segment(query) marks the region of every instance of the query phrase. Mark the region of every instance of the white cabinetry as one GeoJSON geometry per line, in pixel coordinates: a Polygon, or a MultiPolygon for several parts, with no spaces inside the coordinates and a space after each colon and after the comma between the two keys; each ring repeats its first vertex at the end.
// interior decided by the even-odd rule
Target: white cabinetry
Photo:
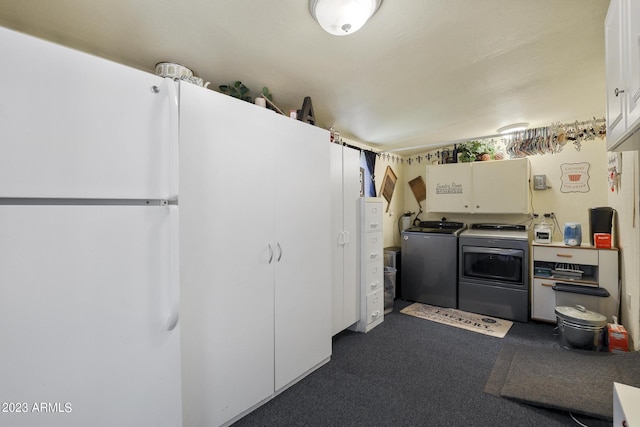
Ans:
{"type": "Polygon", "coordinates": [[[588,309],[605,315],[611,321],[611,315],[617,315],[619,294],[618,287],[618,249],[599,249],[589,246],[567,246],[560,242],[547,245],[533,243],[532,248],[533,279],[532,281],[531,318],[537,320],[556,322],[555,308],[558,304],[558,299],[582,305],[588,309]],[[575,286],[574,290],[596,291],[600,288],[605,290],[609,293],[609,297],[601,297],[578,293],[566,292],[554,290],[559,285],[575,286]],[[571,279],[556,277],[553,270],[567,267],[583,271],[582,277],[578,279],[571,279]]]}
{"type": "Polygon", "coordinates": [[[360,309],[359,320],[355,329],[360,332],[367,332],[382,323],[384,318],[384,279],[382,214],[383,208],[381,198],[360,198],[360,245],[359,249],[360,269],[359,275],[360,289],[360,309]]]}
{"type": "Polygon", "coordinates": [[[360,191],[359,150],[336,144],[331,144],[332,233],[333,315],[333,327],[332,331],[334,335],[354,324],[359,316],[357,270],[358,266],[357,257],[357,204],[360,197],[360,191]]]}
{"type": "Polygon", "coordinates": [[[607,106],[607,150],[640,150],[640,1],[634,0],[611,0],[605,22],[605,30],[607,106]]]}
{"type": "Polygon", "coordinates": [[[613,426],[620,427],[633,427],[640,426],[640,408],[637,403],[640,402],[640,388],[614,382],[613,405],[613,426]]]}
{"type": "Polygon", "coordinates": [[[231,422],[270,398],[278,391],[328,360],[331,352],[331,283],[329,141],[328,132],[245,102],[183,82],[181,86],[180,126],[181,138],[180,192],[181,226],[182,339],[184,425],[195,426],[208,425],[215,426],[231,422]]]}
{"type": "Polygon", "coordinates": [[[528,195],[529,165],[528,158],[510,160],[431,165],[427,165],[427,201],[426,208],[428,212],[479,213],[527,213],[529,209],[528,195]]]}

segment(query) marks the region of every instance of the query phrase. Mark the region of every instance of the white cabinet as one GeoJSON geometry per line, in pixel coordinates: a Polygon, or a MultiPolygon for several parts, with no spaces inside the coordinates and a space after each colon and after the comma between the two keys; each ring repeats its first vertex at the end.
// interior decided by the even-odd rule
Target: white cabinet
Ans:
{"type": "Polygon", "coordinates": [[[624,384],[614,382],[613,399],[613,426],[620,427],[633,427],[640,426],[640,406],[637,405],[640,400],[640,388],[635,387],[624,384]]]}
{"type": "Polygon", "coordinates": [[[382,323],[384,318],[384,278],[382,212],[383,212],[382,199],[378,198],[361,198],[359,209],[360,213],[359,260],[360,266],[359,277],[360,287],[359,300],[360,308],[359,319],[355,329],[360,332],[367,332],[382,323]]]}
{"type": "Polygon", "coordinates": [[[636,0],[611,0],[605,22],[605,42],[607,102],[607,150],[640,150],[640,2],[636,0]]]}
{"type": "Polygon", "coordinates": [[[527,213],[529,209],[529,163],[527,158],[510,160],[431,165],[427,165],[427,196],[426,207],[428,212],[459,213],[527,213]]]}
{"type": "Polygon", "coordinates": [[[230,422],[272,397],[277,392],[329,359],[331,351],[331,293],[329,135],[326,131],[218,93],[185,83],[181,85],[180,104],[181,159],[180,176],[181,242],[183,401],[184,425],[218,425],[230,422]]]}
{"type": "Polygon", "coordinates": [[[358,266],[357,257],[357,204],[360,198],[360,181],[359,150],[336,144],[331,144],[331,178],[332,216],[332,245],[333,323],[332,334],[334,335],[354,324],[359,316],[357,270],[358,266]]]}
{"type": "Polygon", "coordinates": [[[531,319],[556,323],[555,307],[558,305],[579,304],[584,306],[588,309],[605,315],[611,321],[611,316],[617,315],[619,294],[618,283],[618,249],[600,249],[589,246],[567,246],[560,242],[546,245],[537,243],[532,244],[532,259],[533,271],[531,307],[531,319]],[[573,279],[558,276],[553,270],[567,268],[582,271],[582,277],[573,279]],[[597,294],[601,288],[610,294],[607,298],[588,294],[597,294]],[[554,290],[554,286],[558,289],[566,290],[554,290]],[[587,293],[578,293],[582,290],[587,293]]]}

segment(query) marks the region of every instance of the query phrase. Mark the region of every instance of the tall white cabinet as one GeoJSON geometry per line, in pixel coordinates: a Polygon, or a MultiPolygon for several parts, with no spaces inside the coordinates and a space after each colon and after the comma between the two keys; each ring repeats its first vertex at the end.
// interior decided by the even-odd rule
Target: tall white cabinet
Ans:
{"type": "Polygon", "coordinates": [[[182,320],[183,401],[184,426],[216,426],[232,422],[327,361],[331,353],[331,278],[329,156],[329,132],[245,102],[189,84],[181,84],[180,100],[181,163],[180,168],[182,320]]]}
{"type": "Polygon", "coordinates": [[[332,245],[333,323],[332,334],[334,335],[346,329],[357,321],[358,317],[357,246],[357,204],[360,198],[359,150],[336,144],[331,144],[331,186],[332,208],[332,245]]]}

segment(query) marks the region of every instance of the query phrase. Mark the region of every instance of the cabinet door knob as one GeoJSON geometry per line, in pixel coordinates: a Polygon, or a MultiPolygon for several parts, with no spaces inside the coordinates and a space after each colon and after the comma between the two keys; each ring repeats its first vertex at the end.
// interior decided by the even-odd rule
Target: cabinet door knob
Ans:
{"type": "Polygon", "coordinates": [[[624,93],[625,92],[624,90],[620,90],[617,88],[615,88],[614,93],[616,97],[618,97],[620,93],[624,93]]]}

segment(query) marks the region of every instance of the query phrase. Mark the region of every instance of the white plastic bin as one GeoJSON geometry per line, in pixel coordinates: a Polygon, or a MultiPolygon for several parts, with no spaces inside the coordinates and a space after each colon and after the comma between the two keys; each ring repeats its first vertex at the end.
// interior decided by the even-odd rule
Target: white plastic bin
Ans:
{"type": "Polygon", "coordinates": [[[396,279],[396,275],[397,269],[392,267],[384,267],[384,309],[385,314],[390,313],[393,309],[395,297],[396,279]]]}

